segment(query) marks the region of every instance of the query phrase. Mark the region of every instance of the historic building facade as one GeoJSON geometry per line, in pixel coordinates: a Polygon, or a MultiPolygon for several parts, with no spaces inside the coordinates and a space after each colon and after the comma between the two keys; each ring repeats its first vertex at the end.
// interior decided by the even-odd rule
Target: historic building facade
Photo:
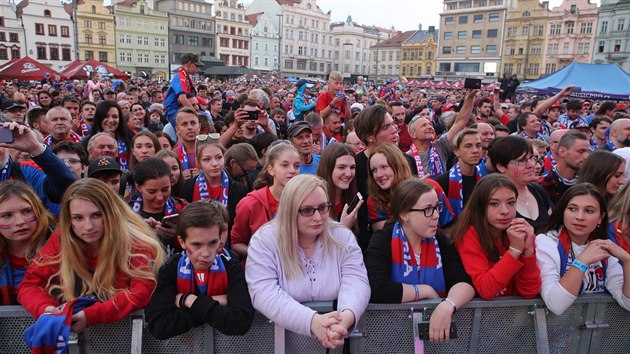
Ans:
{"type": "Polygon", "coordinates": [[[402,44],[412,36],[417,31],[405,31],[407,32],[400,33],[371,47],[373,61],[374,75],[374,79],[376,83],[383,83],[385,80],[390,78],[396,80],[401,74],[402,44]]]}
{"type": "Polygon", "coordinates": [[[627,72],[630,72],[630,0],[602,0],[601,5],[598,11],[598,22],[596,30],[595,43],[595,47],[593,51],[593,63],[616,63],[627,72]]]}
{"type": "Polygon", "coordinates": [[[216,0],[215,5],[216,37],[216,56],[227,65],[248,67],[250,65],[251,25],[247,19],[245,13],[245,7],[235,0],[216,0]]]}
{"type": "Polygon", "coordinates": [[[413,35],[403,42],[401,47],[402,53],[400,67],[401,65],[401,76],[405,77],[410,80],[413,79],[422,79],[432,77],[436,67],[437,37],[439,36],[439,32],[434,26],[430,26],[428,30],[422,30],[421,26],[413,35]]]}
{"type": "Polygon", "coordinates": [[[330,26],[333,37],[333,61],[332,70],[341,72],[344,78],[354,82],[355,76],[363,76],[367,79],[371,77],[375,71],[371,64],[372,62],[372,55],[371,48],[378,43],[380,35],[378,28],[371,26],[365,26],[354,23],[349,15],[346,21],[333,23],[330,26]]]}
{"type": "Polygon", "coordinates": [[[0,65],[1,65],[12,59],[17,59],[23,57],[25,54],[25,45],[24,30],[22,27],[22,22],[17,18],[15,9],[7,2],[2,2],[0,5],[0,65]]]}
{"type": "Polygon", "coordinates": [[[78,5],[77,10],[78,38],[79,54],[80,60],[84,60],[95,59],[105,63],[116,63],[116,53],[114,17],[113,7],[109,6],[103,6],[103,0],[85,0],[78,5]]]}

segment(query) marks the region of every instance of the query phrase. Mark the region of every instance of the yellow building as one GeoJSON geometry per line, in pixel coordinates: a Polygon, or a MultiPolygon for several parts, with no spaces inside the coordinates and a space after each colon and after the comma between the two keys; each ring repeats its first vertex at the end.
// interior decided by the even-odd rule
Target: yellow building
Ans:
{"type": "Polygon", "coordinates": [[[78,35],[79,56],[80,60],[96,59],[104,63],[109,63],[114,66],[116,61],[115,40],[114,12],[112,8],[103,6],[103,0],[83,0],[77,9],[78,35]]]}
{"type": "Polygon", "coordinates": [[[542,4],[537,0],[511,0],[508,6],[504,36],[504,46],[502,55],[503,73],[514,74],[521,80],[535,79],[540,77],[544,72],[543,64],[544,62],[544,50],[545,38],[547,31],[548,17],[549,13],[548,2],[542,4]]]}
{"type": "Polygon", "coordinates": [[[401,69],[401,76],[405,77],[410,80],[413,79],[419,79],[432,77],[436,67],[436,58],[438,31],[434,26],[430,26],[428,30],[422,30],[421,28],[405,41],[402,44],[402,53],[400,65],[401,69]]]}

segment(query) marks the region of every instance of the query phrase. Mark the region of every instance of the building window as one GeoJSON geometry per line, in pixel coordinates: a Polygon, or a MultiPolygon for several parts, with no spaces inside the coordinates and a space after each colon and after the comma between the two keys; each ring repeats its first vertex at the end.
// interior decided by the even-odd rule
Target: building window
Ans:
{"type": "Polygon", "coordinates": [[[13,48],[15,49],[11,49],[11,58],[14,59],[19,59],[20,57],[20,49],[19,49],[13,48]]]}
{"type": "MultiPolygon", "coordinates": [[[[309,70],[312,71],[317,71],[317,63],[315,62],[311,62],[309,65],[309,70]]],[[[268,63],[264,64],[267,65],[267,64],[268,63]]]]}
{"type": "Polygon", "coordinates": [[[44,28],[44,24],[40,23],[35,23],[35,29],[36,35],[45,35],[44,28]]]}
{"type": "Polygon", "coordinates": [[[444,32],[443,35],[443,39],[446,40],[451,40],[453,37],[453,33],[451,32],[444,32]]]}
{"type": "Polygon", "coordinates": [[[5,42],[6,40],[6,33],[4,32],[0,32],[0,41],[5,42]]]}
{"type": "Polygon", "coordinates": [[[625,26],[625,19],[623,18],[619,18],[618,21],[617,31],[623,31],[625,26]]]}
{"type": "Polygon", "coordinates": [[[487,33],[487,38],[496,38],[498,34],[498,30],[496,29],[489,29],[487,33]]]}
{"type": "Polygon", "coordinates": [[[84,27],[88,28],[92,28],[92,21],[88,20],[84,20],[84,27]]]}
{"type": "Polygon", "coordinates": [[[572,21],[568,21],[570,22],[566,22],[567,35],[568,34],[573,34],[574,32],[574,27],[575,23],[572,21]]]}
{"type": "Polygon", "coordinates": [[[569,44],[568,42],[564,42],[563,45],[563,49],[562,54],[568,54],[569,50],[569,44]]]}
{"type": "Polygon", "coordinates": [[[474,15],[473,19],[473,23],[479,23],[483,22],[483,14],[479,14],[481,15],[474,15]]]}
{"type": "Polygon", "coordinates": [[[58,26],[49,24],[48,27],[49,36],[53,36],[56,37],[57,35],[57,27],[58,26]]]}
{"type": "Polygon", "coordinates": [[[509,27],[508,30],[507,37],[515,37],[516,35],[516,29],[517,31],[516,27],[509,27]]]}
{"type": "Polygon", "coordinates": [[[474,45],[472,46],[471,47],[471,54],[480,54],[481,52],[481,46],[479,45],[474,45]]]}
{"type": "Polygon", "coordinates": [[[93,5],[92,4],[91,9],[92,14],[96,14],[96,7],[97,6],[93,5]]]}
{"type": "Polygon", "coordinates": [[[529,34],[529,26],[523,26],[522,29],[522,35],[523,37],[527,37],[529,34]]]}
{"type": "Polygon", "coordinates": [[[489,54],[495,54],[496,52],[496,45],[487,45],[486,48],[486,53],[489,54]]]}
{"type": "Polygon", "coordinates": [[[542,50],[542,47],[539,45],[535,45],[530,48],[530,54],[533,55],[540,55],[542,50]]]}
{"type": "Polygon", "coordinates": [[[467,32],[465,31],[458,31],[457,38],[460,39],[466,39],[467,37],[467,32]]]}
{"type": "Polygon", "coordinates": [[[538,25],[540,26],[534,26],[533,29],[533,35],[536,36],[543,36],[544,34],[544,26],[542,25],[538,25]]]}
{"type": "Polygon", "coordinates": [[[293,69],[293,60],[285,60],[285,69],[293,69]]]}
{"type": "Polygon", "coordinates": [[[59,48],[57,47],[50,47],[50,60],[59,60],[59,48]]]}
{"type": "Polygon", "coordinates": [[[468,16],[459,16],[458,23],[461,24],[467,24],[468,22],[468,16]]]}
{"type": "Polygon", "coordinates": [[[105,30],[106,28],[106,23],[104,22],[99,22],[98,25],[99,30],[105,30]]]}
{"type": "Polygon", "coordinates": [[[467,47],[464,46],[457,46],[456,49],[456,53],[459,54],[465,54],[466,52],[465,48],[467,47]]]}
{"type": "Polygon", "coordinates": [[[195,36],[189,36],[188,39],[189,37],[188,45],[191,46],[199,46],[199,37],[195,36]]]}
{"type": "Polygon", "coordinates": [[[453,25],[454,23],[454,18],[452,17],[445,17],[445,21],[444,24],[447,25],[453,25]]]}
{"type": "Polygon", "coordinates": [[[481,72],[479,71],[480,67],[480,63],[455,63],[455,71],[458,72],[481,72]]]}
{"type": "Polygon", "coordinates": [[[9,41],[12,42],[16,43],[20,41],[19,40],[18,33],[9,33],[9,41]]]}
{"type": "Polygon", "coordinates": [[[551,24],[550,27],[550,35],[559,35],[561,32],[561,24],[551,24]]]}
{"type": "Polygon", "coordinates": [[[94,58],[94,52],[92,51],[85,51],[85,60],[95,59],[94,58]]]}
{"type": "Polygon", "coordinates": [[[4,48],[0,47],[0,60],[8,60],[8,53],[6,48],[4,48]]]}
{"type": "Polygon", "coordinates": [[[69,37],[69,26],[60,26],[61,37],[69,37]]]}
{"type": "Polygon", "coordinates": [[[614,52],[619,52],[621,48],[621,40],[615,40],[614,47],[614,52]]]}
{"type": "Polygon", "coordinates": [[[451,54],[452,49],[451,46],[444,46],[442,49],[442,53],[445,54],[451,54]]]}
{"type": "Polygon", "coordinates": [[[37,59],[47,59],[46,47],[44,46],[38,46],[37,49],[37,59]]]}
{"type": "Polygon", "coordinates": [[[0,16],[0,27],[5,27],[5,18],[2,16],[0,16]]]}
{"type": "Polygon", "coordinates": [[[49,10],[44,10],[44,17],[51,17],[51,11],[49,10]]]}
{"type": "Polygon", "coordinates": [[[472,38],[474,39],[478,39],[482,37],[482,30],[473,30],[472,33],[472,38]]]}
{"type": "Polygon", "coordinates": [[[85,38],[85,43],[90,44],[93,42],[92,35],[87,35],[86,33],[84,40],[85,38]]]}
{"type": "Polygon", "coordinates": [[[102,45],[106,45],[106,36],[99,36],[99,44],[102,45]]]}
{"type": "Polygon", "coordinates": [[[598,49],[598,53],[602,53],[604,52],[605,42],[603,41],[599,41],[598,49]]]}
{"type": "Polygon", "coordinates": [[[70,48],[62,48],[62,60],[65,61],[70,61],[71,59],[71,52],[70,48]]]}
{"type": "Polygon", "coordinates": [[[500,17],[499,13],[492,13],[490,14],[489,15],[489,22],[499,22],[499,17],[500,17]]]}
{"type": "Polygon", "coordinates": [[[125,53],[121,52],[119,52],[119,60],[120,62],[124,62],[126,61],[126,57],[125,53]]]}
{"type": "Polygon", "coordinates": [[[550,74],[554,72],[555,72],[556,66],[556,64],[546,64],[545,69],[545,74],[550,74]]]}
{"type": "Polygon", "coordinates": [[[184,36],[182,35],[176,35],[178,34],[174,35],[174,43],[177,44],[183,45],[184,43],[184,36]]]}
{"type": "Polygon", "coordinates": [[[504,65],[504,73],[512,73],[513,71],[513,64],[511,63],[507,63],[505,64],[504,65]]]}

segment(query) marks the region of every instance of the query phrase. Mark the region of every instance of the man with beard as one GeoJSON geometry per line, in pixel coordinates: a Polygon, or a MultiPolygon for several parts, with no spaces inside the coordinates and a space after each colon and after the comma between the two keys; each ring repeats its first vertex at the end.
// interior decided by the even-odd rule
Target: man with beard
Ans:
{"type": "Polygon", "coordinates": [[[48,125],[52,133],[44,137],[44,142],[52,149],[58,143],[62,141],[69,141],[78,143],[82,140],[80,136],[72,130],[71,113],[66,109],[62,107],[54,107],[47,111],[46,117],[48,125]]]}
{"type": "Polygon", "coordinates": [[[621,118],[612,122],[610,129],[610,137],[609,141],[605,145],[601,147],[602,150],[611,151],[611,152],[617,149],[617,148],[630,147],[630,119],[626,118],[621,118]]]}
{"type": "Polygon", "coordinates": [[[484,175],[478,165],[481,157],[482,149],[482,144],[480,135],[477,130],[471,129],[464,129],[455,137],[454,146],[454,152],[458,158],[458,162],[447,172],[437,177],[436,180],[441,186],[448,198],[450,204],[455,216],[459,216],[469,197],[472,193],[477,183],[484,175]]]}
{"type": "Polygon", "coordinates": [[[480,99],[478,103],[477,104],[477,119],[478,121],[487,122],[488,119],[492,118],[492,104],[489,98],[483,97],[485,98],[480,99]]]}
{"type": "Polygon", "coordinates": [[[565,133],[559,141],[557,149],[556,166],[547,174],[539,179],[538,183],[542,186],[552,202],[556,205],[562,196],[569,188],[577,183],[577,173],[582,166],[589,155],[590,149],[590,144],[588,136],[585,133],[571,130],[565,133]]]}

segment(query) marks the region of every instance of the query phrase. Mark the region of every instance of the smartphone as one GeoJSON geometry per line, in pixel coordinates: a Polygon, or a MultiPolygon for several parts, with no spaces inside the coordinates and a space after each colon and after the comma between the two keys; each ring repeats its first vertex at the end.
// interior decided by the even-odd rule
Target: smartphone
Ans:
{"type": "Polygon", "coordinates": [[[469,89],[481,89],[481,79],[467,78],[465,78],[464,83],[464,88],[469,89]]]}
{"type": "Polygon", "coordinates": [[[582,88],[577,86],[573,87],[571,87],[570,89],[570,93],[571,92],[577,93],[582,91],[582,88]]]}
{"type": "Polygon", "coordinates": [[[247,120],[258,120],[258,116],[259,112],[257,111],[246,111],[248,114],[247,120]]]}
{"type": "Polygon", "coordinates": [[[173,227],[177,225],[179,214],[174,214],[163,217],[163,218],[161,222],[161,226],[166,227],[173,227]]]}
{"type": "MultiPolygon", "coordinates": [[[[424,341],[424,339],[428,341],[430,337],[429,334],[429,322],[422,322],[418,323],[418,331],[419,339],[424,341]]],[[[457,331],[456,324],[455,322],[451,322],[449,337],[449,339],[457,339],[457,331]]]]}
{"type": "Polygon", "coordinates": [[[355,196],[351,202],[348,209],[347,208],[347,213],[350,214],[356,207],[360,200],[363,200],[363,198],[360,192],[357,192],[355,196]]]}
{"type": "Polygon", "coordinates": [[[341,97],[345,96],[343,92],[342,91],[338,91],[340,92],[337,92],[336,97],[341,97]]]}
{"type": "Polygon", "coordinates": [[[0,143],[12,143],[14,142],[13,133],[10,129],[6,128],[0,127],[0,143]]]}

